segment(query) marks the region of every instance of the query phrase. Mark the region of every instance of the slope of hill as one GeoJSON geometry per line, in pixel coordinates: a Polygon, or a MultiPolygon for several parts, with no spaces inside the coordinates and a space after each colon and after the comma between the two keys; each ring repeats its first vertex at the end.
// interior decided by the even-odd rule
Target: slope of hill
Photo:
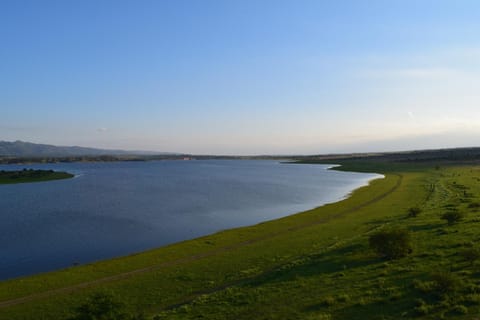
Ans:
{"type": "Polygon", "coordinates": [[[89,156],[112,155],[130,155],[134,154],[138,155],[140,154],[144,155],[153,154],[163,154],[161,153],[156,153],[145,151],[133,151],[117,150],[101,149],[73,146],[58,146],[43,144],[38,144],[20,141],[9,142],[5,141],[0,141],[0,156],[17,157],[53,157],[76,156],[89,156]]]}

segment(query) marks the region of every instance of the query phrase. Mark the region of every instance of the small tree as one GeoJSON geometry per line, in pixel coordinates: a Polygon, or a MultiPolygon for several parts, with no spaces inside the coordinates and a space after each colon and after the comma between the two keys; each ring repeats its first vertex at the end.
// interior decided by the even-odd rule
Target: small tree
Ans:
{"type": "Polygon", "coordinates": [[[444,221],[445,219],[449,225],[452,225],[462,220],[465,216],[465,214],[459,211],[455,211],[457,210],[453,211],[449,211],[443,214],[441,217],[444,221]]]}
{"type": "Polygon", "coordinates": [[[475,211],[479,211],[477,210],[480,209],[480,203],[478,202],[472,202],[474,203],[470,203],[468,206],[469,209],[475,209],[475,211]]]}
{"type": "Polygon", "coordinates": [[[116,299],[112,294],[103,292],[99,292],[94,294],[83,304],[76,309],[75,316],[69,319],[74,320],[120,320],[129,319],[128,315],[124,310],[125,307],[123,303],[116,299]]]}
{"type": "Polygon", "coordinates": [[[383,230],[377,233],[370,236],[369,241],[370,247],[379,255],[385,258],[390,259],[396,259],[407,256],[408,254],[412,252],[411,236],[409,231],[405,229],[391,229],[387,230],[383,230]]]}
{"type": "Polygon", "coordinates": [[[408,217],[416,217],[423,211],[418,207],[412,207],[408,209],[408,217]]]}

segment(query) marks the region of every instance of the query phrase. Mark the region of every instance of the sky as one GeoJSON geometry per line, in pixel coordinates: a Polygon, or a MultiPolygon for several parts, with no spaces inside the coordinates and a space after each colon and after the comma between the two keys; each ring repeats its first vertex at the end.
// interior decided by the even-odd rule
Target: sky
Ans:
{"type": "Polygon", "coordinates": [[[473,146],[480,146],[480,1],[407,0],[331,1],[311,0],[200,0],[111,0],[0,0],[0,140],[121,149],[208,154],[308,154],[385,151],[473,146]]]}

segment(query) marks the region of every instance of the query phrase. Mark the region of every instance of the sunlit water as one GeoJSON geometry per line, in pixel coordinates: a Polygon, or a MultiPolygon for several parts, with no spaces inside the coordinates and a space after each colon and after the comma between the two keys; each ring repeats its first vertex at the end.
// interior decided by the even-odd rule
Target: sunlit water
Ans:
{"type": "Polygon", "coordinates": [[[332,171],[325,165],[307,165],[285,164],[274,161],[213,160],[209,161],[169,161],[53,164],[43,165],[0,166],[0,170],[13,170],[24,167],[67,171],[77,175],[74,179],[11,185],[0,185],[0,279],[41,272],[132,253],[207,234],[224,229],[248,225],[277,218],[341,199],[357,188],[381,175],[332,171]]]}

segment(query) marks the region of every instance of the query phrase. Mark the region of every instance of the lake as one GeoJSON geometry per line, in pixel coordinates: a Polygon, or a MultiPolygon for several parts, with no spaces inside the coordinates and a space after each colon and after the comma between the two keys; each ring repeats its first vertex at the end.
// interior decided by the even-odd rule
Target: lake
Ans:
{"type": "Polygon", "coordinates": [[[343,199],[353,190],[367,184],[369,180],[382,177],[381,175],[327,170],[328,165],[286,164],[275,161],[233,160],[201,160],[192,161],[112,162],[17,165],[0,165],[0,170],[15,170],[23,168],[48,169],[67,171],[77,176],[72,179],[35,183],[8,185],[0,185],[0,279],[4,279],[41,272],[133,253],[230,228],[249,225],[281,217],[343,199]]]}

